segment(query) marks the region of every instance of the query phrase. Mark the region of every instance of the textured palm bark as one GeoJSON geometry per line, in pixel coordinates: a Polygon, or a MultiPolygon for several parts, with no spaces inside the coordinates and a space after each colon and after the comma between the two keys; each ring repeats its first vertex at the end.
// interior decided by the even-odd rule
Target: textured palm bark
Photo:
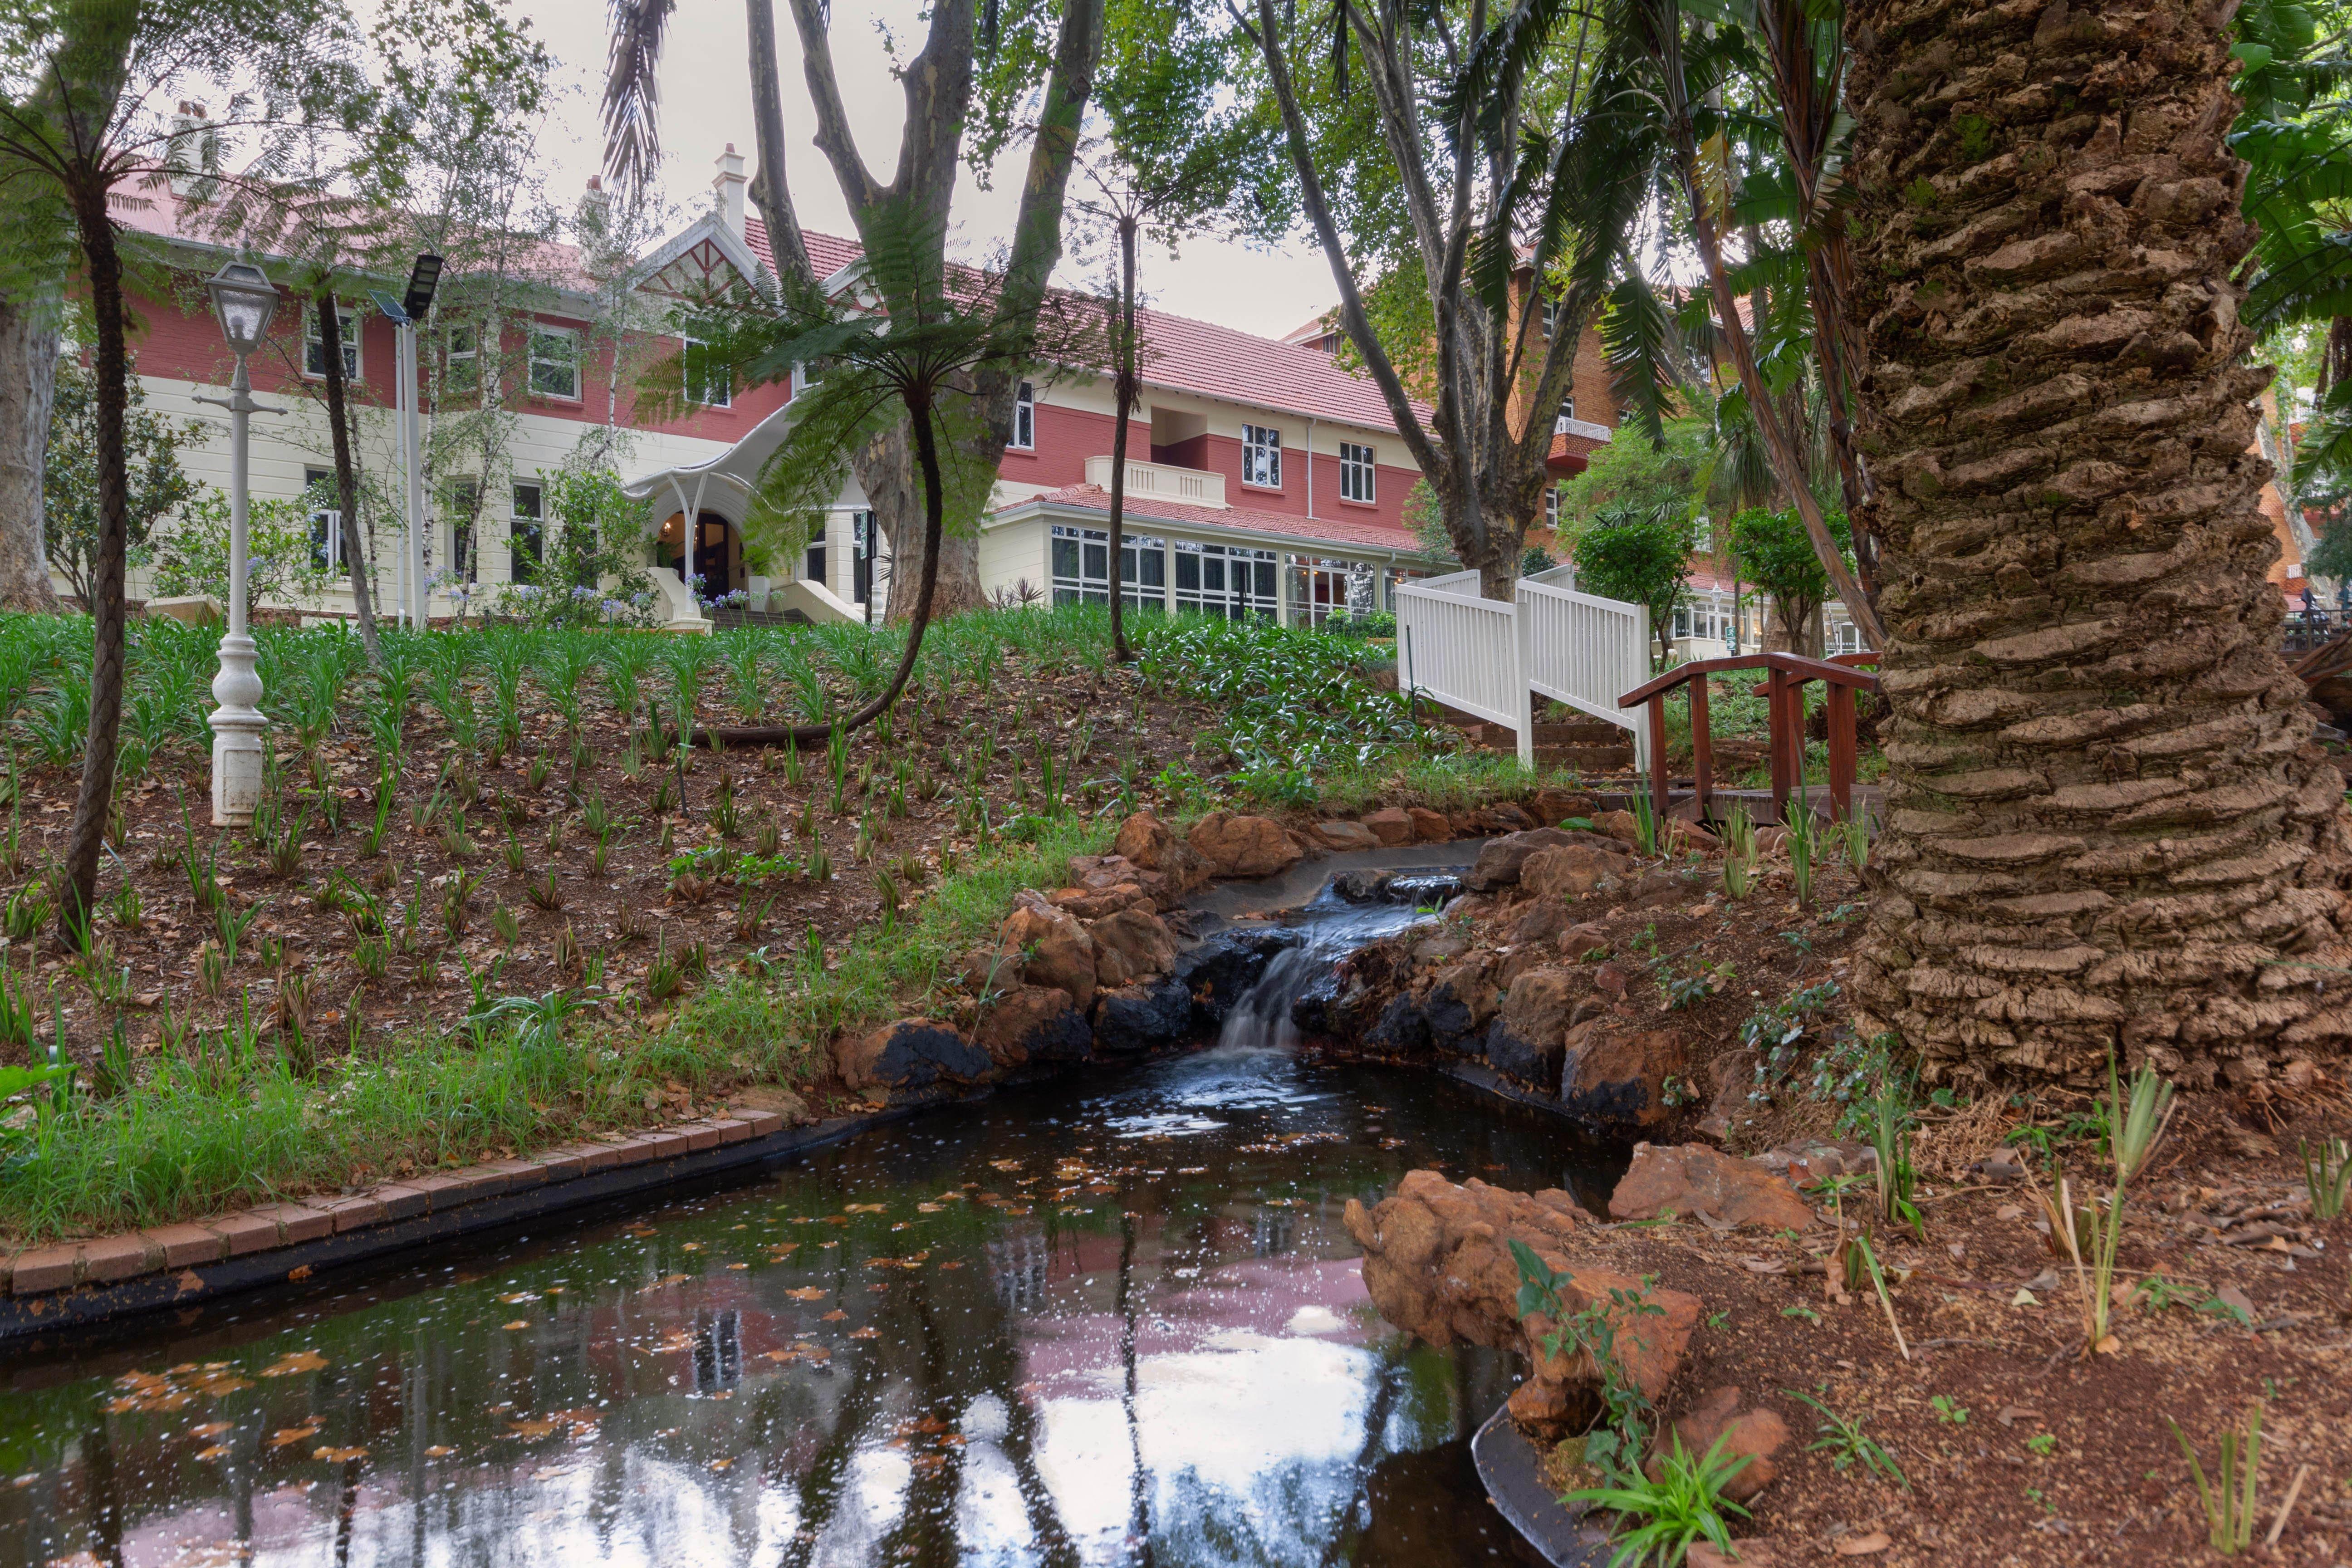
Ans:
{"type": "Polygon", "coordinates": [[[2221,141],[2236,108],[2226,84],[2226,6],[2142,0],[2071,8],[2066,1],[1858,0],[1848,14],[1855,58],[1855,304],[1865,355],[1860,437],[1876,486],[1868,526],[1880,541],[1889,818],[1875,854],[1880,891],[1855,984],[1866,1020],[1899,1029],[1937,1080],[1998,1074],[2081,1075],[2116,1049],[2196,1082],[2258,1078],[2278,1058],[2335,1052],[2352,1030],[2352,994],[2318,969],[2351,959],[2339,931],[2352,848],[2340,808],[2343,783],[2312,744],[2303,690],[2277,652],[2282,598],[2263,576],[2277,550],[2255,499],[2265,476],[2249,405],[2270,374],[2247,365],[2231,269],[2252,243],[2238,209],[2243,169],[2221,141]]]}
{"type": "Polygon", "coordinates": [[[0,611],[54,613],[58,608],[45,552],[44,479],[59,338],[51,301],[37,298],[0,299],[0,611]]]}

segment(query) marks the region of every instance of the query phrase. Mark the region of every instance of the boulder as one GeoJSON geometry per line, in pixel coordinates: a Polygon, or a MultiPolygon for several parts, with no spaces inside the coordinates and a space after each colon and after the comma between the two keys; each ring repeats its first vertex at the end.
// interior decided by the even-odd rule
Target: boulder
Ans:
{"type": "Polygon", "coordinates": [[[1157,915],[1145,909],[1130,908],[1089,923],[1087,929],[1094,946],[1097,985],[1114,987],[1171,973],[1176,958],[1173,938],[1157,915]]]}
{"type": "Polygon", "coordinates": [[[1216,875],[1227,877],[1261,878],[1285,871],[1303,858],[1303,851],[1276,822],[1267,817],[1215,812],[1196,823],[1189,837],[1190,847],[1207,861],[1216,875]]]}
{"type": "Polygon", "coordinates": [[[1361,1042],[1366,1049],[1376,1054],[1416,1058],[1426,1054],[1432,1042],[1429,1026],[1419,1005],[1410,995],[1401,994],[1391,999],[1361,1042]]]}
{"type": "Polygon", "coordinates": [[[1605,924],[1588,921],[1570,926],[1560,933],[1556,945],[1562,956],[1577,962],[1595,961],[1587,957],[1595,953],[1605,959],[1612,945],[1605,924]]]}
{"type": "Polygon", "coordinates": [[[1413,944],[1410,954],[1415,963],[1424,964],[1446,963],[1460,958],[1470,950],[1471,943],[1467,938],[1457,933],[1448,933],[1426,938],[1413,944]]]}
{"type": "Polygon", "coordinates": [[[990,1055],[952,1029],[929,1019],[910,1018],[890,1023],[864,1036],[842,1040],[835,1047],[835,1068],[844,1084],[853,1089],[920,1089],[940,1083],[971,1084],[989,1077],[993,1065],[990,1055]]]}
{"type": "Polygon", "coordinates": [[[1094,942],[1076,917],[1032,895],[1008,916],[1000,929],[1000,944],[1024,955],[1022,977],[1029,984],[1065,989],[1082,1009],[1090,1004],[1097,985],[1094,942]]]}
{"type": "Polygon", "coordinates": [[[1068,992],[1055,987],[1023,986],[1007,994],[984,1012],[974,1032],[974,1040],[999,1067],[1014,1068],[1035,1062],[1078,1061],[1090,1056],[1094,1037],[1086,1016],[1068,992]]]}
{"type": "Polygon", "coordinates": [[[1609,1200],[1609,1214],[1617,1220],[1651,1219],[1669,1210],[1685,1217],[1696,1216],[1740,1228],[1762,1230],[1804,1230],[1813,1223],[1813,1212],[1793,1187],[1762,1163],[1731,1156],[1701,1145],[1661,1146],[1641,1142],[1634,1146],[1630,1166],[1609,1200]]]}
{"type": "Polygon", "coordinates": [[[1131,908],[1153,910],[1159,901],[1139,883],[1129,880],[1103,889],[1076,887],[1064,888],[1048,896],[1048,901],[1086,921],[1097,921],[1131,908]]]}
{"type": "Polygon", "coordinates": [[[1210,1023],[1221,1022],[1236,1001],[1258,983],[1274,955],[1304,941],[1299,931],[1238,927],[1220,931],[1178,955],[1172,972],[1192,994],[1196,1009],[1210,1023]]]}
{"type": "Polygon", "coordinates": [[[1519,871],[1519,884],[1542,898],[1562,900],[1580,898],[1597,889],[1608,888],[1623,879],[1637,864],[1631,858],[1583,842],[1546,847],[1525,858],[1519,871]]]}
{"type": "Polygon", "coordinates": [[[1547,944],[1554,942],[1570,924],[1567,907],[1558,900],[1545,899],[1531,903],[1518,917],[1509,930],[1508,940],[1515,944],[1547,944]]]}
{"type": "Polygon", "coordinates": [[[1183,984],[1171,977],[1101,991],[1095,1002],[1095,1038],[1099,1050],[1112,1054],[1138,1054],[1181,1043],[1192,1035],[1192,996],[1183,984]]]}
{"type": "Polygon", "coordinates": [[[1486,1060],[1498,1071],[1550,1094],[1557,1093],[1570,1016],[1578,1001],[1588,992],[1588,984],[1571,970],[1553,965],[1519,974],[1512,983],[1486,1038],[1486,1060]]]}
{"type": "Polygon", "coordinates": [[[1137,812],[1124,821],[1114,843],[1114,854],[1134,866],[1164,879],[1164,896],[1171,900],[1205,883],[1210,873],[1209,865],[1166,825],[1150,812],[1137,812]]]}
{"type": "Polygon", "coordinates": [[[1663,1478],[1664,1456],[1671,1451],[1669,1433],[1679,1437],[1684,1452],[1694,1458],[1705,1456],[1719,1439],[1723,1445],[1719,1459],[1727,1465],[1747,1457],[1748,1461],[1724,1488],[1723,1496],[1745,1505],[1778,1477],[1775,1456],[1789,1444],[1791,1435],[1784,1419],[1777,1412],[1760,1407],[1742,1408],[1742,1392],[1736,1386],[1719,1386],[1706,1392],[1659,1435],[1645,1471],[1654,1481],[1663,1478]]]}
{"type": "Polygon", "coordinates": [[[1558,826],[1570,817],[1591,818],[1597,805],[1591,795],[1548,785],[1538,791],[1531,805],[1532,813],[1541,826],[1558,826]]]}
{"type": "Polygon", "coordinates": [[[1599,1136],[1623,1136],[1654,1126],[1669,1112],[1664,1099],[1665,1079],[1685,1073],[1684,1049],[1679,1035],[1669,1029],[1638,1029],[1615,1017],[1604,1016],[1579,1024],[1568,1032],[1559,1096],[1564,1110],[1599,1136]]]}
{"type": "Polygon", "coordinates": [[[1627,810],[1620,809],[1609,812],[1595,819],[1595,826],[1600,832],[1626,845],[1639,847],[1639,827],[1633,814],[1627,810]]]}
{"type": "Polygon", "coordinates": [[[1365,825],[1353,821],[1320,821],[1312,826],[1313,837],[1327,847],[1342,852],[1375,849],[1382,843],[1365,825]]]}
{"type": "Polygon", "coordinates": [[[1402,808],[1391,806],[1378,809],[1362,818],[1362,826],[1380,845],[1393,847],[1410,843],[1415,834],[1411,816],[1402,808]]]}
{"type": "Polygon", "coordinates": [[[1018,950],[1004,946],[979,946],[967,951],[956,963],[955,980],[962,988],[982,1000],[1004,994],[1021,984],[1022,959],[1018,950]]]}
{"type": "Polygon", "coordinates": [[[1498,998],[1483,963],[1473,960],[1440,971],[1423,999],[1422,1010],[1434,1045],[1473,1056],[1483,1048],[1482,1037],[1498,1008],[1498,998]]]}
{"type": "Polygon", "coordinates": [[[1444,814],[1423,807],[1407,807],[1406,811],[1412,825],[1414,840],[1422,842],[1448,842],[1454,837],[1451,824],[1444,814]]]}
{"type": "Polygon", "coordinates": [[[1489,841],[1482,847],[1473,867],[1464,879],[1464,886],[1473,891],[1489,891],[1496,888],[1517,885],[1526,861],[1539,850],[1572,842],[1568,831],[1557,828],[1542,828],[1514,833],[1489,841]]]}
{"type": "Polygon", "coordinates": [[[1643,910],[1664,908],[1689,901],[1702,895],[1703,890],[1696,881],[1673,870],[1655,868],[1642,876],[1627,906],[1633,910],[1643,910]]]}
{"type": "Polygon", "coordinates": [[[1542,1312],[1520,1318],[1516,1304],[1521,1279],[1508,1244],[1516,1239],[1531,1248],[1558,1277],[1561,1304],[1573,1313],[1596,1306],[1613,1320],[1616,1346],[1627,1377],[1654,1400],[1680,1369],[1701,1308],[1697,1299],[1578,1260],[1579,1233],[1592,1221],[1566,1193],[1555,1190],[1528,1194],[1495,1188],[1475,1179],[1458,1187],[1433,1172],[1415,1171],[1405,1175],[1396,1194],[1369,1211],[1356,1199],[1346,1205],[1342,1222],[1365,1251],[1360,1277],[1382,1318],[1441,1348],[1464,1342],[1519,1351],[1530,1363],[1529,1384],[1512,1402],[1513,1410],[1532,1414],[1540,1436],[1560,1436],[1570,1411],[1589,1407],[1599,1380],[1590,1356],[1570,1344],[1559,1355],[1547,1355],[1541,1341],[1559,1326],[1542,1312]],[[1616,1304],[1612,1290],[1656,1311],[1636,1311],[1616,1304]]]}

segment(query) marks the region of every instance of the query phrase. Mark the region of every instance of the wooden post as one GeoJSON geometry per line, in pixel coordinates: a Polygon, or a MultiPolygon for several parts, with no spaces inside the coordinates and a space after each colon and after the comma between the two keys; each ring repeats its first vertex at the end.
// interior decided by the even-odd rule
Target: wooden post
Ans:
{"type": "Polygon", "coordinates": [[[1694,794],[1697,818],[1703,821],[1708,816],[1711,799],[1711,742],[1706,675],[1701,674],[1691,679],[1687,687],[1694,753],[1694,794]]]}
{"type": "Polygon", "coordinates": [[[1785,825],[1787,802],[1792,784],[1789,764],[1788,731],[1790,727],[1787,711],[1790,683],[1782,671],[1773,668],[1768,677],[1768,746],[1775,820],[1785,825]]]}
{"type": "Polygon", "coordinates": [[[1826,708],[1829,763],[1829,785],[1833,812],[1842,816],[1851,816],[1853,788],[1856,768],[1856,705],[1853,687],[1832,681],[1827,683],[1826,708]]]}
{"type": "Polygon", "coordinates": [[[1667,694],[1661,690],[1646,701],[1651,789],[1654,817],[1658,825],[1659,843],[1663,845],[1669,802],[1669,782],[1666,761],[1664,701],[1667,694]]]}

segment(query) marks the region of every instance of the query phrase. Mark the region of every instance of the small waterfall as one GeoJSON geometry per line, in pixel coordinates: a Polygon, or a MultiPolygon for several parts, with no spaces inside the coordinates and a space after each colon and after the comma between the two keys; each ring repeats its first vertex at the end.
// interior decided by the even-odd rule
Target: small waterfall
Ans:
{"type": "Polygon", "coordinates": [[[1292,1049],[1300,1037],[1292,1016],[1295,1003],[1338,962],[1366,944],[1432,918],[1444,901],[1460,890],[1458,872],[1422,870],[1393,873],[1351,873],[1328,880],[1313,900],[1273,930],[1296,931],[1304,940],[1274,954],[1257,983],[1236,1001],[1221,1027],[1217,1047],[1292,1049]]]}

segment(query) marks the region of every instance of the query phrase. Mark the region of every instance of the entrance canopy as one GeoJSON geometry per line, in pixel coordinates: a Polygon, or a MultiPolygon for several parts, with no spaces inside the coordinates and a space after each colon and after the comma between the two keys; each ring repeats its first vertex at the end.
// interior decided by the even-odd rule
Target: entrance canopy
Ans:
{"type": "Polygon", "coordinates": [[[624,483],[624,492],[633,499],[670,504],[688,515],[698,515],[704,509],[706,499],[718,500],[709,488],[715,483],[724,491],[732,491],[732,510],[742,513],[761,470],[790,434],[794,417],[791,404],[765,416],[729,449],[700,463],[671,466],[624,483]]]}

